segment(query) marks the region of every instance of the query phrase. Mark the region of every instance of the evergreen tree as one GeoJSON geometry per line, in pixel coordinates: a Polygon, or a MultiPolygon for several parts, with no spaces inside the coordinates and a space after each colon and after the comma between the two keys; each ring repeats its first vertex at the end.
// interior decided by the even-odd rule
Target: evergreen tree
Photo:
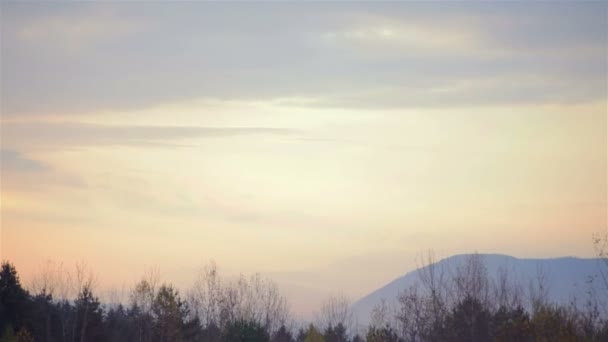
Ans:
{"type": "Polygon", "coordinates": [[[136,323],[134,319],[122,305],[117,306],[108,310],[105,320],[105,328],[107,341],[114,342],[123,342],[136,341],[137,332],[136,331],[136,323]]]}
{"type": "Polygon", "coordinates": [[[326,342],[346,342],[348,339],[346,332],[346,329],[342,323],[338,323],[335,327],[331,326],[332,325],[328,326],[324,333],[324,337],[326,342]]]}
{"type": "Polygon", "coordinates": [[[324,336],[320,333],[315,326],[311,324],[308,330],[304,339],[304,342],[325,342],[324,336]]]}
{"type": "Polygon", "coordinates": [[[76,320],[75,341],[85,342],[104,341],[103,318],[103,312],[98,298],[94,296],[89,286],[84,286],[74,304],[75,308],[76,320]]]}
{"type": "Polygon", "coordinates": [[[159,290],[153,304],[152,310],[154,314],[155,322],[155,340],[161,342],[176,342],[183,340],[182,330],[187,312],[186,304],[182,301],[177,290],[169,285],[163,285],[159,290]]]}
{"type": "Polygon", "coordinates": [[[22,287],[15,267],[8,262],[3,262],[0,271],[0,331],[4,331],[9,323],[11,324],[13,329],[18,330],[25,325],[25,318],[28,304],[29,294],[22,287]]]}
{"type": "Polygon", "coordinates": [[[252,321],[237,320],[232,322],[227,325],[223,340],[223,341],[228,342],[266,342],[271,341],[268,332],[261,325],[256,322],[252,321]]]}
{"type": "Polygon", "coordinates": [[[488,309],[483,306],[477,299],[470,297],[466,297],[454,307],[447,319],[446,334],[448,341],[462,341],[481,342],[491,340],[490,327],[490,323],[491,315],[488,309]]]}
{"type": "Polygon", "coordinates": [[[43,292],[33,297],[28,316],[28,325],[30,326],[33,338],[37,341],[47,341],[51,342],[59,339],[59,330],[60,324],[58,314],[51,295],[43,291],[43,292]]]}
{"type": "Polygon", "coordinates": [[[271,342],[294,342],[294,339],[291,333],[285,326],[286,325],[282,325],[274,334],[271,339],[271,342]]]}
{"type": "Polygon", "coordinates": [[[204,332],[202,328],[200,320],[198,316],[195,317],[186,321],[183,326],[182,330],[184,341],[208,341],[204,339],[204,332]]]}
{"type": "Polygon", "coordinates": [[[215,323],[211,322],[211,323],[202,329],[202,334],[203,338],[202,341],[209,342],[217,342],[221,341],[222,336],[222,332],[221,330],[215,323]]]}

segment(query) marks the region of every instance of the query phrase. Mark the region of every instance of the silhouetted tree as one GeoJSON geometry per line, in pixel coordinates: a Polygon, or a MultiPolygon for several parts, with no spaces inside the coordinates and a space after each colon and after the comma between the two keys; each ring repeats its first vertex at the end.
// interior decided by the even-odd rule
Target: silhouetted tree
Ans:
{"type": "Polygon", "coordinates": [[[6,327],[10,324],[12,329],[18,330],[25,325],[25,315],[27,310],[29,295],[22,287],[15,267],[8,262],[3,262],[0,271],[0,331],[4,331],[6,327]]]}
{"type": "Polygon", "coordinates": [[[34,339],[38,341],[55,341],[60,335],[60,321],[59,314],[56,307],[53,302],[53,297],[44,291],[36,295],[32,298],[29,313],[29,317],[28,321],[34,339]]]}
{"type": "Polygon", "coordinates": [[[349,339],[346,332],[346,328],[340,323],[338,323],[338,325],[334,327],[330,325],[331,326],[328,326],[324,332],[324,337],[326,342],[345,342],[349,339]]]}
{"type": "Polygon", "coordinates": [[[200,319],[197,317],[192,317],[194,318],[187,319],[184,324],[182,329],[183,337],[184,341],[209,341],[204,339],[204,332],[201,325],[200,319]]]}
{"type": "Polygon", "coordinates": [[[352,342],[363,342],[365,341],[360,335],[356,334],[352,339],[352,342]]]}
{"type": "Polygon", "coordinates": [[[551,305],[544,305],[536,310],[531,322],[533,326],[534,334],[534,340],[539,342],[560,341],[577,341],[582,339],[577,336],[576,322],[573,316],[564,308],[551,305]]]}
{"type": "Polygon", "coordinates": [[[202,330],[202,337],[203,335],[202,341],[215,342],[221,341],[222,333],[221,329],[213,322],[211,322],[211,323],[205,326],[202,330]]]}
{"type": "Polygon", "coordinates": [[[271,339],[271,342],[294,342],[294,339],[291,332],[287,329],[285,325],[281,325],[281,326],[273,335],[271,339]]]}
{"type": "Polygon", "coordinates": [[[382,327],[369,326],[366,336],[366,342],[398,342],[402,341],[398,336],[396,332],[388,324],[382,327]]]}
{"type": "Polygon", "coordinates": [[[60,324],[61,336],[60,340],[64,342],[70,341],[78,341],[75,339],[76,323],[76,316],[75,309],[71,302],[64,300],[56,304],[56,307],[59,314],[60,320],[59,319],[60,324]]]}
{"type": "Polygon", "coordinates": [[[247,277],[241,275],[237,281],[226,281],[220,275],[216,265],[212,263],[202,269],[187,297],[193,314],[199,317],[204,326],[216,325],[220,330],[225,330],[228,325],[235,321],[255,322],[264,327],[269,334],[274,334],[288,320],[289,314],[286,298],[281,296],[275,283],[257,274],[247,277]]]}
{"type": "Polygon", "coordinates": [[[105,338],[103,328],[103,312],[98,298],[94,296],[89,286],[84,286],[74,304],[76,316],[76,328],[75,341],[85,342],[92,341],[103,341],[105,338]]]}
{"type": "Polygon", "coordinates": [[[300,328],[299,328],[297,333],[296,340],[298,342],[303,342],[306,338],[308,331],[308,330],[302,327],[300,328]]]}
{"type": "Polygon", "coordinates": [[[137,337],[136,324],[135,320],[121,304],[114,308],[110,308],[107,313],[105,321],[106,337],[108,341],[115,342],[122,342],[137,341],[137,337]]]}
{"type": "Polygon", "coordinates": [[[152,307],[155,320],[155,340],[161,342],[173,342],[182,340],[182,327],[187,313],[187,309],[185,303],[181,299],[176,289],[169,285],[162,285],[158,291],[152,307]]]}
{"type": "Polygon", "coordinates": [[[447,319],[446,328],[446,336],[448,341],[467,341],[476,342],[488,341],[491,339],[490,326],[491,315],[487,308],[477,299],[472,297],[466,297],[461,302],[456,305],[447,319]]]}
{"type": "MultiPolygon", "coordinates": [[[[269,342],[316,341],[339,342],[349,341],[348,329],[342,322],[349,322],[350,312],[345,301],[326,302],[321,311],[321,321],[329,322],[322,333],[312,324],[299,330],[295,339],[285,324],[286,319],[283,301],[276,288],[258,276],[249,278],[241,277],[237,282],[224,282],[215,273],[198,294],[189,293],[188,302],[182,300],[177,290],[170,285],[157,286],[159,280],[152,274],[137,284],[131,293],[129,309],[120,304],[113,304],[103,307],[92,291],[93,279],[81,266],[69,282],[73,295],[67,296],[55,280],[60,277],[41,276],[34,296],[22,288],[15,267],[5,261],[0,272],[0,342],[82,342],[86,341],[137,342],[161,342],[170,341],[239,342],[254,341],[269,342]],[[200,303],[211,303],[217,308],[208,310],[200,303]],[[209,300],[210,293],[215,293],[216,299],[209,300]],[[190,311],[188,303],[193,303],[195,309],[190,311]],[[200,319],[200,313],[210,319],[200,319]],[[60,294],[56,299],[51,293],[60,294]]],[[[602,305],[590,287],[589,297],[581,307],[574,298],[570,305],[548,304],[547,288],[542,272],[531,288],[531,301],[528,307],[521,304],[521,294],[507,277],[501,277],[495,282],[489,282],[479,259],[473,259],[457,269],[450,281],[439,281],[436,273],[426,270],[428,287],[412,287],[400,293],[395,310],[384,303],[375,309],[371,318],[373,323],[365,333],[367,342],[480,341],[608,341],[608,318],[601,309],[602,305]]],[[[356,334],[350,341],[359,342],[365,340],[356,334]]]]}
{"type": "Polygon", "coordinates": [[[233,322],[229,323],[224,334],[223,341],[230,342],[236,341],[243,342],[266,342],[271,341],[268,332],[261,325],[256,322],[250,321],[244,321],[238,320],[233,322]]]}
{"type": "Polygon", "coordinates": [[[131,305],[128,314],[133,320],[135,325],[136,337],[136,342],[148,342],[152,341],[154,326],[154,320],[152,310],[156,296],[156,285],[157,279],[155,275],[142,280],[136,284],[130,296],[131,305]]]}
{"type": "Polygon", "coordinates": [[[528,313],[520,306],[513,308],[503,306],[493,315],[491,324],[493,333],[493,340],[497,342],[518,341],[526,342],[527,341],[533,341],[534,337],[532,327],[528,313]]]}
{"type": "Polygon", "coordinates": [[[323,301],[320,312],[317,319],[319,327],[331,328],[340,326],[345,329],[347,334],[352,327],[353,323],[353,314],[350,308],[350,301],[344,296],[332,296],[323,301]]]}
{"type": "Polygon", "coordinates": [[[324,336],[319,331],[313,324],[310,324],[303,341],[306,342],[325,342],[324,336]]]}

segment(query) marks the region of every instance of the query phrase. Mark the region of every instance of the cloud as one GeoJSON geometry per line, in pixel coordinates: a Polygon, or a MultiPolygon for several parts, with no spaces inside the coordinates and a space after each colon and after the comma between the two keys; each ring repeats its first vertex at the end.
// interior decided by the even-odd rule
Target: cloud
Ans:
{"type": "Polygon", "coordinates": [[[421,87],[409,87],[405,85],[381,87],[371,87],[350,92],[336,93],[300,104],[315,107],[336,107],[353,106],[359,108],[375,109],[382,108],[445,108],[487,106],[532,105],[537,104],[570,105],[601,102],[605,98],[608,91],[608,84],[599,80],[582,83],[575,88],[568,82],[558,79],[538,79],[534,77],[520,77],[504,77],[492,79],[487,79],[452,81],[433,86],[421,87]],[[560,94],[559,98],[554,94],[560,94]]]}
{"type": "Polygon", "coordinates": [[[40,160],[38,157],[34,158],[30,157],[19,150],[3,148],[0,151],[0,174],[2,191],[13,192],[21,192],[23,191],[41,193],[50,187],[73,188],[80,188],[86,185],[80,175],[55,167],[55,165],[45,160],[40,160]]]}
{"type": "Polygon", "coordinates": [[[351,24],[336,31],[322,32],[321,39],[330,46],[337,47],[349,47],[355,50],[372,48],[371,53],[386,53],[386,56],[407,55],[413,51],[422,55],[443,53],[463,55],[470,55],[478,51],[482,44],[479,31],[471,27],[467,27],[451,25],[438,25],[434,22],[420,22],[416,20],[380,15],[357,15],[353,19],[351,24]]]}
{"type": "Polygon", "coordinates": [[[36,160],[28,158],[22,154],[18,151],[10,149],[0,149],[0,168],[2,171],[17,172],[41,172],[49,170],[49,167],[45,164],[36,160]]]}
{"type": "MultiPolygon", "coordinates": [[[[19,150],[7,148],[2,148],[0,151],[0,182],[3,194],[5,191],[14,195],[17,192],[30,192],[41,193],[49,187],[76,188],[82,187],[84,183],[80,176],[72,173],[57,169],[46,161],[33,158],[19,150]]],[[[7,200],[2,209],[4,211],[6,206],[10,206],[7,200]]]]}
{"type": "Polygon", "coordinates": [[[210,138],[231,137],[249,135],[272,135],[283,136],[296,135],[302,133],[293,129],[262,127],[205,127],[183,126],[135,126],[90,124],[66,122],[61,123],[41,122],[30,122],[26,123],[3,123],[3,132],[2,143],[11,146],[15,145],[40,146],[73,146],[110,145],[122,145],[179,146],[179,142],[196,138],[210,138]]]}
{"type": "Polygon", "coordinates": [[[103,39],[108,39],[121,36],[128,33],[135,32],[136,28],[133,22],[116,21],[109,18],[105,18],[98,16],[91,16],[91,14],[75,18],[68,23],[61,18],[52,17],[39,21],[28,23],[20,28],[17,34],[20,39],[31,44],[52,43],[57,48],[62,48],[69,52],[76,53],[78,49],[82,48],[86,45],[93,44],[103,39]]]}
{"type": "Polygon", "coordinates": [[[132,18],[127,18],[120,15],[116,8],[105,6],[89,6],[78,4],[67,6],[63,4],[57,4],[50,6],[46,4],[6,4],[4,9],[12,15],[2,18],[8,22],[3,26],[7,31],[6,35],[17,39],[20,48],[35,51],[46,51],[53,50],[60,54],[74,55],[87,49],[93,48],[98,44],[104,41],[125,39],[142,30],[143,22],[132,18]]]}
{"type": "MultiPolygon", "coordinates": [[[[509,98],[514,103],[546,103],[568,98],[573,91],[606,82],[606,5],[598,3],[544,4],[490,3],[451,4],[391,3],[376,4],[348,3],[266,4],[262,6],[206,3],[152,4],[128,3],[44,5],[3,3],[2,62],[3,115],[9,117],[27,114],[48,116],[86,114],[104,111],[125,110],[205,98],[232,100],[335,97],[325,100],[346,107],[359,107],[358,94],[383,93],[387,88],[405,98],[463,81],[473,82],[500,81],[507,75],[517,77],[522,85],[529,76],[548,80],[540,86],[509,98]],[[59,47],[61,41],[78,47],[77,54],[59,47]],[[570,85],[555,90],[551,82],[570,85]]],[[[366,97],[366,107],[384,107],[395,103],[395,96],[366,97]]],[[[454,101],[463,105],[488,102],[480,97],[454,101]]],[[[501,88],[492,88],[491,98],[502,96],[501,88]]],[[[603,100],[596,95],[604,89],[592,92],[594,100],[603,100]]]]}

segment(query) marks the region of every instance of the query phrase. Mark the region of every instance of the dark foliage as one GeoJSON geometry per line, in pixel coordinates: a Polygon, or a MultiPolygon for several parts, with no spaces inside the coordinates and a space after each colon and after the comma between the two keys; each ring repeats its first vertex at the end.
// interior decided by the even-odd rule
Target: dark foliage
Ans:
{"type": "Polygon", "coordinates": [[[454,307],[451,314],[448,318],[446,325],[446,341],[480,341],[478,342],[491,340],[490,328],[491,314],[488,309],[483,306],[480,302],[473,298],[467,297],[454,307]]]}
{"type": "Polygon", "coordinates": [[[291,332],[287,329],[285,325],[282,325],[272,337],[270,342],[293,342],[295,341],[291,332]]]}
{"type": "Polygon", "coordinates": [[[12,329],[20,330],[26,323],[28,307],[30,303],[30,296],[22,287],[15,267],[6,261],[1,265],[0,276],[0,331],[4,331],[10,325],[12,329]]]}
{"type": "Polygon", "coordinates": [[[246,321],[239,321],[232,322],[232,323],[228,325],[223,338],[223,341],[228,342],[236,341],[243,342],[266,342],[271,341],[267,331],[260,325],[256,322],[246,321]]]}
{"type": "MultiPolygon", "coordinates": [[[[270,331],[266,316],[261,316],[256,320],[236,319],[218,320],[200,318],[172,285],[162,285],[157,288],[144,282],[138,289],[141,300],[132,300],[128,306],[120,305],[104,307],[89,284],[82,286],[74,300],[58,300],[44,289],[32,295],[22,287],[15,267],[5,261],[0,271],[0,342],[87,342],[91,341],[132,342],[198,341],[211,342],[364,342],[475,341],[608,341],[608,321],[602,313],[604,308],[591,300],[584,311],[574,306],[560,306],[541,302],[530,312],[521,304],[496,304],[483,295],[483,286],[471,291],[462,291],[471,295],[450,297],[458,300],[450,301],[447,296],[429,290],[426,295],[412,291],[406,292],[398,302],[403,306],[398,314],[377,326],[367,327],[363,336],[355,334],[357,330],[339,323],[320,330],[312,324],[295,332],[280,323],[270,331]]],[[[485,284],[482,278],[473,278],[475,284],[485,284]]],[[[458,279],[466,288],[468,279],[462,277],[458,279]]],[[[229,311],[217,317],[233,317],[229,311]]]]}
{"type": "Polygon", "coordinates": [[[348,337],[346,331],[346,329],[343,324],[340,323],[334,327],[330,326],[326,329],[324,333],[325,341],[328,342],[344,342],[348,341],[348,337]]]}
{"type": "Polygon", "coordinates": [[[398,342],[402,341],[398,336],[396,332],[388,325],[378,328],[373,326],[369,327],[366,337],[366,341],[371,342],[398,342]]]}

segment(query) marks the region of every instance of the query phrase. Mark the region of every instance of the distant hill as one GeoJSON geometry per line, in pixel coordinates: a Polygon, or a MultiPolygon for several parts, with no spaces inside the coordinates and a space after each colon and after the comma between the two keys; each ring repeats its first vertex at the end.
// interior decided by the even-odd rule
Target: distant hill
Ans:
{"type": "MultiPolygon", "coordinates": [[[[600,259],[586,259],[571,257],[565,257],[549,259],[521,259],[506,255],[490,254],[480,254],[484,261],[490,281],[495,280],[500,269],[507,270],[512,277],[528,292],[530,282],[538,279],[539,270],[542,270],[548,287],[549,301],[562,304],[570,302],[574,296],[581,300],[585,298],[590,288],[588,282],[590,277],[599,278],[601,267],[605,267],[600,259]]],[[[352,305],[352,309],[360,324],[368,324],[373,308],[383,299],[389,304],[394,303],[399,293],[420,281],[418,270],[414,270],[363,297],[352,305]]],[[[471,255],[456,255],[434,263],[439,268],[443,268],[448,276],[455,271],[458,265],[462,265],[471,255]]],[[[601,280],[597,279],[595,283],[597,287],[601,286],[601,280]]],[[[599,292],[605,295],[607,291],[599,292]]]]}

